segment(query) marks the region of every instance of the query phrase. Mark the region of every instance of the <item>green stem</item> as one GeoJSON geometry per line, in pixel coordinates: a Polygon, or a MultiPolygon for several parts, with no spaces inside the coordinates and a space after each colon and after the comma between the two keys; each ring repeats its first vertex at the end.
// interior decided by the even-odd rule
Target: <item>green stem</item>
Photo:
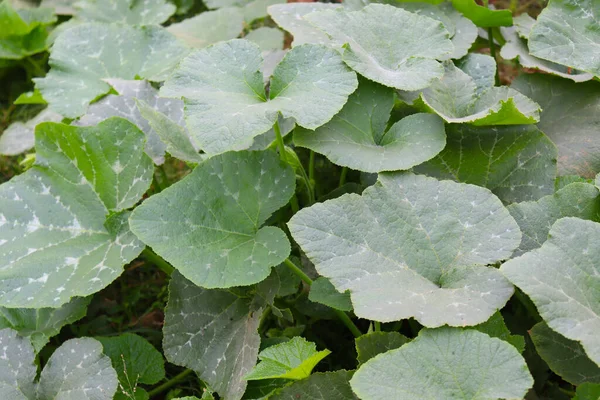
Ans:
{"type": "Polygon", "coordinates": [[[285,150],[285,146],[281,132],[278,120],[277,120],[273,126],[276,137],[277,144],[279,149],[280,157],[282,161],[286,162],[285,150]]]}
{"type": "Polygon", "coordinates": [[[339,181],[339,185],[338,186],[340,187],[344,185],[346,181],[346,178],[348,169],[347,167],[343,167],[341,173],[339,181]]]}
{"type": "MultiPolygon", "coordinates": [[[[362,333],[345,312],[335,309],[333,309],[338,318],[344,323],[353,334],[357,338],[363,335],[362,333]]],[[[289,267],[299,278],[309,286],[313,285],[313,280],[307,275],[291,261],[288,259],[284,260],[285,265],[289,267]]]]}
{"type": "MultiPolygon", "coordinates": [[[[493,28],[488,28],[488,33],[490,52],[491,57],[493,58],[496,63],[496,49],[494,41],[493,28]]],[[[495,81],[495,85],[498,86],[500,85],[499,70],[498,66],[496,68],[495,81]]]]}
{"type": "Polygon", "coordinates": [[[143,250],[142,254],[145,259],[153,264],[163,271],[166,275],[170,276],[174,270],[172,266],[162,258],[152,251],[150,248],[147,247],[143,250]]]}
{"type": "Polygon", "coordinates": [[[311,183],[314,182],[315,176],[315,152],[311,150],[310,152],[309,159],[309,172],[308,172],[311,183]]]}
{"type": "Polygon", "coordinates": [[[306,173],[305,169],[301,164],[300,166],[300,172],[307,188],[309,201],[309,205],[311,205],[315,203],[315,199],[314,190],[311,182],[309,177],[306,173]]]}
{"type": "Polygon", "coordinates": [[[148,392],[149,397],[151,398],[165,391],[175,385],[181,381],[193,372],[193,370],[187,369],[169,380],[163,384],[155,388],[148,392]]]}
{"type": "Polygon", "coordinates": [[[381,323],[378,321],[374,321],[374,328],[376,332],[380,332],[381,330],[381,323]]]}
{"type": "Polygon", "coordinates": [[[290,203],[292,211],[294,214],[298,212],[300,208],[299,207],[298,199],[297,198],[296,193],[294,193],[291,198],[290,201],[290,203]]]}

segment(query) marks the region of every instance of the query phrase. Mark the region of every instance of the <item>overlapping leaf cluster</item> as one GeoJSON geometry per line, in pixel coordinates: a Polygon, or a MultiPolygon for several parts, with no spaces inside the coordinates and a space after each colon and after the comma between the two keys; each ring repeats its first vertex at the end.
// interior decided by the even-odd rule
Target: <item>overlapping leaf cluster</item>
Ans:
{"type": "Polygon", "coordinates": [[[597,175],[600,171],[600,36],[598,28],[600,5],[596,0],[551,0],[536,20],[460,0],[438,3],[348,1],[343,4],[293,3],[265,0],[208,0],[208,11],[184,20],[173,16],[187,11],[164,0],[82,0],[61,8],[17,8],[6,0],[0,3],[0,59],[20,60],[50,48],[49,73],[35,79],[35,91],[20,101],[49,104],[47,109],[28,123],[11,126],[0,138],[0,153],[15,154],[36,147],[32,168],[0,186],[0,397],[19,399],[76,398],[148,399],[151,395],[137,384],[152,385],[164,378],[164,360],[154,347],[137,335],[74,339],[61,344],[37,376],[35,356],[62,327],[84,317],[91,295],[107,287],[146,248],[172,265],[161,347],[168,362],[193,370],[204,384],[204,398],[243,399],[522,399],[543,385],[531,359],[544,364],[565,382],[559,393],[574,393],[576,399],[591,399],[600,389],[600,199],[597,175]],[[309,324],[311,319],[340,319],[357,338],[353,370],[330,361],[337,355],[299,336],[309,324]],[[523,73],[509,87],[498,85],[496,57],[469,51],[480,43],[478,27],[485,28],[493,50],[495,39],[504,42],[499,55],[545,73],[523,73]],[[193,171],[164,190],[153,185],[153,170],[172,158],[182,160],[193,171]],[[341,175],[339,188],[321,189],[332,170],[341,175]],[[275,24],[252,29],[254,22],[268,15],[275,24]],[[50,32],[58,13],[73,17],[50,32]],[[276,25],[294,36],[289,50],[284,50],[284,33],[276,25]],[[343,184],[349,169],[354,181],[343,184]]]}

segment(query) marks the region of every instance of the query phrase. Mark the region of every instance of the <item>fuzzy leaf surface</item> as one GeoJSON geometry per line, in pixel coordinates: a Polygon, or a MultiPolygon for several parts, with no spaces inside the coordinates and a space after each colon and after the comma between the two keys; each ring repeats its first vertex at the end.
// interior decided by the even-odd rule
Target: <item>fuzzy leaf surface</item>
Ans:
{"type": "Polygon", "coordinates": [[[300,399],[323,400],[359,400],[352,391],[349,381],[352,376],[353,372],[342,370],[332,372],[316,373],[303,380],[297,381],[286,387],[278,391],[268,399],[273,400],[295,400],[300,399]]]}
{"type": "Polygon", "coordinates": [[[411,340],[398,332],[389,332],[375,331],[363,335],[355,339],[355,343],[357,352],[357,358],[359,365],[364,363],[378,355],[387,351],[399,348],[411,340]]]}
{"type": "Polygon", "coordinates": [[[338,4],[326,3],[303,3],[289,3],[273,5],[268,8],[269,15],[280,27],[290,33],[293,37],[292,47],[307,43],[329,45],[336,45],[338,44],[325,33],[314,26],[303,17],[315,11],[333,10],[342,6],[338,4]]]}
{"type": "Polygon", "coordinates": [[[76,11],[75,16],[83,20],[110,23],[118,23],[130,25],[159,25],[168,20],[170,16],[174,14],[176,10],[175,6],[165,0],[83,0],[75,3],[74,7],[76,11]]]}
{"type": "Polygon", "coordinates": [[[191,47],[196,48],[202,48],[215,43],[232,39],[238,37],[243,30],[244,26],[244,17],[241,10],[235,7],[225,7],[220,9],[201,13],[195,16],[171,25],[166,29],[191,47]]]}
{"type": "Polygon", "coordinates": [[[46,108],[30,120],[26,122],[14,122],[6,128],[0,137],[0,154],[10,156],[20,154],[34,147],[35,141],[34,129],[40,122],[61,122],[63,118],[62,116],[46,108]]]}

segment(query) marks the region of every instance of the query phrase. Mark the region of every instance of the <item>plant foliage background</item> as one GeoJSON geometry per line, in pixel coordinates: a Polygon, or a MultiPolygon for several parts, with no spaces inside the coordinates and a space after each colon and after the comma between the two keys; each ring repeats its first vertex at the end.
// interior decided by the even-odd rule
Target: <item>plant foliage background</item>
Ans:
{"type": "Polygon", "coordinates": [[[523,399],[600,400],[600,4],[599,0],[501,1],[368,1],[286,3],[281,0],[0,0],[0,399],[223,399],[228,400],[523,399]]]}

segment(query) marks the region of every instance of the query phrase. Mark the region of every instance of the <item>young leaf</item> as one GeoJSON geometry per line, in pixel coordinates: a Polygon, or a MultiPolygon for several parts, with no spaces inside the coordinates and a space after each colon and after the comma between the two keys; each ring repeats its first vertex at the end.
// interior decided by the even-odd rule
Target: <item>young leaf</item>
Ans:
{"type": "Polygon", "coordinates": [[[298,2],[300,3],[290,3],[273,5],[268,8],[268,12],[273,21],[283,29],[289,32],[293,37],[292,47],[307,43],[329,45],[337,46],[343,44],[333,40],[324,32],[318,29],[303,17],[315,11],[333,10],[342,6],[338,4],[313,2],[309,3],[298,2]]]}
{"type": "Polygon", "coordinates": [[[532,201],[553,193],[556,170],[557,149],[549,139],[533,125],[497,127],[471,127],[467,125],[449,125],[446,130],[447,144],[443,151],[430,161],[414,168],[415,173],[423,173],[441,179],[450,179],[466,183],[487,187],[505,203],[524,201],[532,201]]]}
{"type": "Polygon", "coordinates": [[[512,87],[537,102],[543,109],[538,126],[557,146],[559,151],[558,164],[558,171],[560,175],[574,174],[590,178],[594,177],[600,170],[600,141],[597,134],[597,128],[600,123],[600,82],[575,83],[556,77],[540,74],[534,75],[527,74],[519,76],[513,83],[512,87]]]}
{"type": "Polygon", "coordinates": [[[163,357],[148,341],[136,334],[126,333],[116,337],[100,337],[96,338],[103,346],[104,352],[111,360],[113,367],[117,372],[120,385],[119,393],[124,394],[126,399],[135,396],[139,396],[141,392],[145,392],[145,390],[136,386],[140,383],[147,384],[155,384],[164,378],[165,374],[163,357]]]}
{"type": "Polygon", "coordinates": [[[529,332],[537,352],[553,371],[567,381],[575,385],[580,385],[587,382],[596,383],[600,383],[600,367],[590,360],[585,353],[583,348],[578,342],[568,339],[549,328],[547,324],[540,322],[533,327],[529,332]]]}
{"type": "Polygon", "coordinates": [[[2,28],[0,31],[0,59],[7,59],[18,60],[43,51],[47,49],[46,39],[48,35],[46,26],[56,22],[56,17],[51,8],[19,9],[14,9],[9,0],[0,1],[0,24],[2,28]]]}
{"type": "Polygon", "coordinates": [[[184,98],[186,119],[193,140],[199,148],[212,155],[232,150],[242,150],[251,146],[254,138],[270,129],[277,119],[279,111],[285,118],[294,117],[298,125],[310,129],[314,129],[327,122],[340,110],[357,86],[357,76],[345,66],[337,52],[324,46],[310,45],[297,46],[288,53],[275,69],[267,96],[260,70],[262,59],[259,46],[246,40],[233,40],[197,51],[184,59],[173,74],[161,89],[161,96],[184,98]]]}
{"type": "Polygon", "coordinates": [[[234,7],[226,7],[215,11],[210,11],[201,13],[191,18],[186,19],[178,23],[172,24],[166,29],[191,47],[196,48],[202,48],[215,43],[232,39],[238,37],[243,30],[244,26],[244,19],[241,9],[234,7]]]}
{"type": "Polygon", "coordinates": [[[600,20],[600,11],[597,0],[583,0],[579,1],[559,0],[550,0],[547,7],[542,11],[531,30],[528,43],[531,55],[573,68],[600,76],[600,58],[596,55],[600,54],[600,33],[598,29],[598,20],[600,20]]]}
{"type": "Polygon", "coordinates": [[[8,156],[17,155],[33,148],[35,143],[34,130],[37,125],[42,122],[61,122],[63,118],[62,116],[46,108],[34,117],[25,123],[21,122],[14,122],[6,128],[0,137],[0,155],[6,155],[8,156]]]}
{"type": "Polygon", "coordinates": [[[475,326],[472,328],[484,333],[485,333],[491,337],[496,337],[509,343],[519,350],[522,354],[525,349],[525,341],[522,335],[512,335],[506,325],[501,313],[498,311],[491,316],[489,320],[481,324],[475,326]]]}
{"type": "Polygon", "coordinates": [[[152,177],[152,161],[143,152],[144,135],[134,124],[119,118],[112,118],[92,127],[77,127],[54,123],[41,123],[36,130],[36,163],[31,169],[0,186],[0,259],[2,263],[0,304],[9,307],[59,307],[74,296],[87,296],[105,287],[121,274],[123,265],[136,258],[144,247],[129,230],[126,209],[135,205],[149,187],[152,177]]]}
{"type": "Polygon", "coordinates": [[[260,343],[260,336],[257,329],[263,311],[251,307],[252,299],[241,298],[226,290],[203,289],[186,280],[180,273],[174,271],[169,286],[169,300],[165,315],[163,347],[167,360],[175,364],[191,368],[222,397],[234,400],[241,399],[247,383],[244,377],[255,365],[260,343]]]}
{"type": "Polygon", "coordinates": [[[600,397],[600,384],[585,383],[577,387],[576,395],[572,400],[598,400],[600,397]]]}
{"type": "Polygon", "coordinates": [[[418,398],[475,400],[522,399],[533,384],[533,380],[522,357],[514,347],[503,341],[474,330],[464,330],[446,327],[437,329],[423,329],[413,341],[399,348],[377,356],[361,366],[351,380],[352,389],[362,400],[381,399],[412,400],[418,398]]]}
{"type": "Polygon", "coordinates": [[[439,21],[388,5],[372,4],[358,11],[328,10],[313,13],[305,17],[309,22],[326,33],[337,42],[344,43],[343,58],[348,65],[366,78],[390,87],[403,90],[418,90],[427,87],[436,79],[443,75],[443,66],[436,60],[450,56],[454,49],[449,33],[439,21]],[[383,38],[396,38],[388,43],[383,38]]]}
{"type": "Polygon", "coordinates": [[[278,378],[283,379],[299,380],[307,378],[311,373],[313,368],[324,358],[332,352],[328,350],[317,351],[314,343],[306,341],[304,338],[297,336],[286,342],[271,346],[262,351],[258,354],[259,362],[250,373],[245,376],[245,380],[257,380],[278,378]]]}
{"type": "Polygon", "coordinates": [[[273,395],[269,397],[269,400],[296,400],[300,399],[321,400],[359,400],[352,391],[349,381],[353,373],[352,371],[339,370],[334,372],[316,373],[303,380],[297,381],[279,390],[273,395]]]}
{"type": "Polygon", "coordinates": [[[510,10],[494,10],[477,4],[475,0],[452,0],[452,4],[456,10],[460,12],[466,17],[475,23],[478,27],[486,27],[511,26],[513,23],[512,14],[510,10]]]}
{"type": "Polygon", "coordinates": [[[310,149],[325,155],[336,164],[367,172],[376,172],[408,169],[432,158],[442,150],[446,143],[443,121],[439,117],[429,114],[417,114],[406,117],[385,131],[394,102],[393,90],[362,78],[361,77],[358,90],[352,94],[343,108],[330,122],[313,131],[297,127],[294,133],[294,141],[296,145],[310,149]]]}
{"type": "Polygon", "coordinates": [[[52,68],[45,78],[35,78],[36,85],[53,110],[69,118],[74,118],[84,114],[89,103],[110,90],[110,85],[103,80],[112,78],[132,80],[137,76],[153,81],[163,81],[183,56],[188,53],[188,49],[173,36],[162,28],[157,26],[137,27],[113,24],[87,23],[76,26],[61,33],[53,44],[49,63],[52,68]]]}
{"type": "Polygon", "coordinates": [[[454,326],[474,325],[485,321],[510,298],[514,289],[496,268],[486,266],[509,257],[520,241],[521,234],[515,221],[494,195],[486,189],[476,186],[435,179],[409,173],[380,174],[378,183],[366,189],[361,196],[350,194],[300,210],[288,223],[292,236],[315,265],[318,272],[331,280],[338,291],[350,290],[356,316],[384,322],[413,317],[425,326],[435,327],[447,324],[454,326]]]}
{"type": "Polygon", "coordinates": [[[163,114],[181,126],[185,125],[183,114],[183,101],[176,99],[164,99],[158,97],[158,90],[154,89],[148,81],[130,81],[118,79],[108,79],[104,81],[109,84],[117,91],[119,95],[110,94],[90,105],[85,115],[72,124],[78,126],[89,126],[94,125],[108,118],[116,116],[124,118],[135,124],[141,130],[145,133],[147,138],[145,148],[146,152],[158,166],[164,162],[165,145],[146,119],[141,114],[136,105],[136,99],[145,102],[153,109],[163,114]]]}
{"type": "Polygon", "coordinates": [[[36,353],[40,351],[52,337],[58,334],[62,327],[70,324],[82,318],[86,315],[88,305],[91,300],[91,297],[83,298],[77,297],[58,308],[43,308],[39,309],[25,308],[8,308],[0,307],[0,329],[9,328],[16,330],[19,336],[28,338],[31,342],[36,353]]]}
{"type": "Polygon", "coordinates": [[[260,152],[230,152],[210,159],[199,165],[192,173],[159,194],[152,196],[134,210],[130,219],[131,229],[137,236],[194,283],[207,288],[223,288],[248,285],[262,281],[269,275],[272,266],[280,264],[290,254],[290,244],[284,232],[276,227],[262,226],[271,214],[286,204],[294,192],[295,179],[293,171],[288,165],[284,166],[273,151],[260,152]]]}
{"type": "Polygon", "coordinates": [[[501,270],[507,278],[529,296],[536,306],[540,314],[549,327],[567,338],[581,343],[590,359],[600,366],[600,338],[597,334],[600,330],[600,293],[598,289],[600,270],[600,248],[596,245],[600,239],[600,223],[586,221],[578,218],[566,217],[558,220],[552,227],[549,233],[549,239],[539,248],[529,252],[502,265],[501,270]]]}
{"type": "Polygon", "coordinates": [[[518,223],[523,234],[520,246],[514,253],[512,257],[521,255],[531,250],[538,248],[547,240],[549,230],[558,219],[565,217],[575,217],[600,222],[600,194],[597,188],[593,185],[578,182],[569,185],[559,190],[554,194],[545,197],[536,202],[526,202],[508,205],[508,210],[518,223]]]}
{"type": "Polygon", "coordinates": [[[35,357],[33,348],[26,338],[19,337],[13,329],[2,329],[0,333],[0,346],[5,350],[0,358],[0,395],[3,399],[28,400],[63,399],[84,399],[111,400],[117,388],[117,374],[111,366],[109,358],[102,354],[102,345],[97,341],[91,338],[73,339],[66,341],[53,353],[40,375],[39,383],[34,382],[36,375],[35,357]]]}
{"type": "Polygon", "coordinates": [[[320,277],[315,280],[311,286],[308,298],[311,301],[326,305],[332,308],[343,311],[352,311],[352,305],[349,292],[339,293],[327,278],[320,277]]]}
{"type": "Polygon", "coordinates": [[[390,350],[397,349],[410,341],[407,337],[397,332],[379,332],[375,331],[361,336],[355,339],[355,343],[359,365],[363,364],[372,358],[382,353],[384,353],[390,350]]]}
{"type": "Polygon", "coordinates": [[[130,25],[159,25],[168,20],[170,16],[174,14],[176,10],[175,6],[165,0],[146,0],[142,1],[134,0],[83,0],[75,3],[75,17],[79,18],[83,20],[110,23],[118,23],[130,25]]]}

